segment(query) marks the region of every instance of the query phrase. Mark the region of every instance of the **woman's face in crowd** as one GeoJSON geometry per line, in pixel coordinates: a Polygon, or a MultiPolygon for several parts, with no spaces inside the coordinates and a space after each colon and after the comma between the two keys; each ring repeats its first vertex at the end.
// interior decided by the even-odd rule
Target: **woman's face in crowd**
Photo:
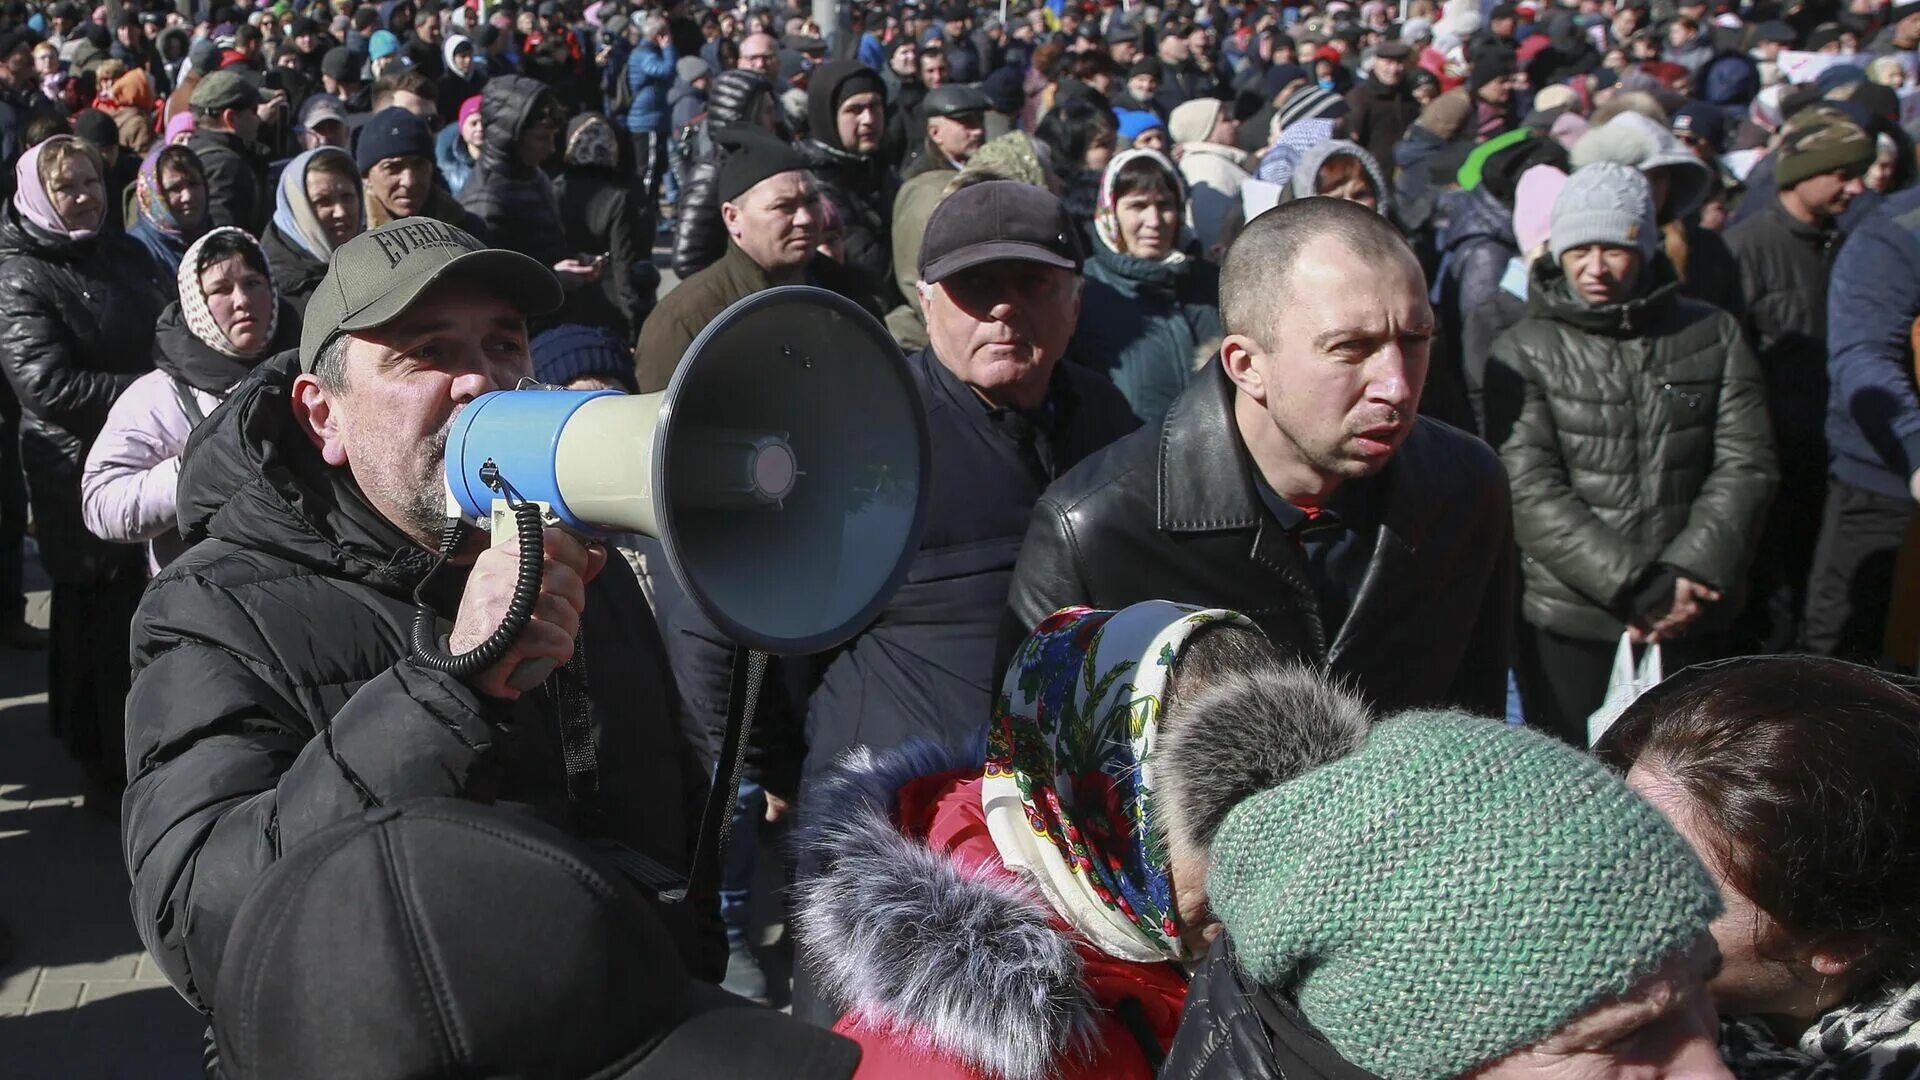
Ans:
{"type": "Polygon", "coordinates": [[[1726,879],[1718,865],[1727,846],[1722,836],[1697,811],[1696,804],[1656,766],[1643,761],[1635,764],[1626,778],[1628,785],[1665,815],[1694,848],[1714,878],[1724,902],[1724,913],[1709,927],[1724,961],[1708,985],[1713,1002],[1721,1014],[1788,1017],[1808,1024],[1847,996],[1853,981],[1843,972],[1821,974],[1811,948],[1793,940],[1781,925],[1726,879]]]}
{"type": "Polygon", "coordinates": [[[474,156],[478,157],[484,146],[484,120],[479,110],[475,110],[461,124],[460,137],[474,156]]]}
{"type": "Polygon", "coordinates": [[[236,348],[243,351],[256,351],[266,346],[274,297],[269,279],[248,263],[242,255],[234,253],[200,271],[200,284],[209,309],[217,325],[236,348]]]}
{"type": "Polygon", "coordinates": [[[1863,183],[1866,190],[1882,193],[1889,191],[1893,176],[1895,161],[1893,154],[1880,154],[1864,176],[1863,183]]]}
{"type": "Polygon", "coordinates": [[[1114,205],[1124,253],[1143,259],[1155,260],[1163,258],[1171,252],[1178,230],[1179,212],[1174,200],[1163,192],[1139,192],[1124,196],[1114,205]]]}
{"type": "Polygon", "coordinates": [[[193,171],[163,167],[159,172],[162,198],[178,222],[188,230],[196,230],[202,222],[207,207],[207,194],[204,181],[193,171]]]}
{"type": "Polygon", "coordinates": [[[361,202],[357,188],[348,178],[333,172],[308,171],[305,190],[316,217],[331,243],[337,247],[359,233],[361,226],[361,202]]]}
{"type": "Polygon", "coordinates": [[[1083,166],[1088,169],[1097,173],[1104,171],[1115,152],[1117,144],[1117,135],[1112,130],[1103,130],[1089,145],[1084,155],[1083,166]]]}
{"type": "Polygon", "coordinates": [[[49,179],[47,191],[54,210],[67,229],[77,231],[98,229],[104,217],[105,208],[103,183],[93,164],[85,157],[74,155],[64,159],[49,179]]]}

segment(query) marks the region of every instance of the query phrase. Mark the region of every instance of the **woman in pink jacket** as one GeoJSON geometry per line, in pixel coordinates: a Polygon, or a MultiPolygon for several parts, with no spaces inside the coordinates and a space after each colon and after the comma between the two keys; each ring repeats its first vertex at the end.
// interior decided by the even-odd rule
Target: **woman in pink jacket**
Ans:
{"type": "Polygon", "coordinates": [[[187,248],[178,271],[179,300],[165,308],[157,322],[154,351],[155,370],[137,379],[113,405],[104,428],[89,450],[81,482],[82,508],[87,529],[104,540],[132,543],[149,542],[149,566],[156,571],[184,548],[177,532],[175,494],[181,456],[192,430],[261,359],[298,345],[300,329],[297,312],[277,295],[260,243],[242,229],[227,227],[213,230],[187,248]]]}

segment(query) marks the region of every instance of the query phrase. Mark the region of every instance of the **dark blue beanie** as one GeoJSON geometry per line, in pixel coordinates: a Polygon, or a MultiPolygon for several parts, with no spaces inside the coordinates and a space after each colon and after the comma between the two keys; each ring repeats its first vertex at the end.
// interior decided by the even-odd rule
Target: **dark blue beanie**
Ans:
{"type": "Polygon", "coordinates": [[[633,350],[621,344],[615,334],[601,327],[578,324],[563,324],[539,334],[530,341],[535,378],[550,385],[564,386],[573,379],[586,375],[603,376],[632,389],[634,376],[633,350]]]}
{"type": "Polygon", "coordinates": [[[374,114],[360,130],[355,150],[355,163],[362,175],[368,174],[378,162],[392,157],[417,156],[432,161],[434,157],[433,139],[424,121],[402,107],[393,106],[374,114]]]}

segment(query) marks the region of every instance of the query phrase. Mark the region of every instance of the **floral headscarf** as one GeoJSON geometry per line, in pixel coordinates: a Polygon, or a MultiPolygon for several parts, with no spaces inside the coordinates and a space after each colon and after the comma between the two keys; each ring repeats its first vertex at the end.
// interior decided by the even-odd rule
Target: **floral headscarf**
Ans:
{"type": "Polygon", "coordinates": [[[1188,959],[1176,925],[1164,841],[1153,808],[1153,757],[1171,665],[1187,641],[1201,628],[1225,622],[1253,629],[1253,623],[1233,612],[1149,600],[1115,612],[1068,608],[1043,621],[1019,648],[1005,678],[989,734],[982,798],[989,830],[1005,866],[1027,876],[1061,917],[1104,954],[1140,963],[1188,959]]]}
{"type": "Polygon", "coordinates": [[[183,233],[183,225],[165,198],[159,171],[162,156],[173,150],[168,159],[169,165],[201,171],[197,157],[191,153],[162,143],[154,146],[143,158],[138,173],[135,188],[135,196],[138,213],[158,232],[171,237],[180,237],[183,233]]]}
{"type": "MultiPolygon", "coordinates": [[[[1110,161],[1102,178],[1094,221],[1096,234],[1109,250],[1118,253],[1124,252],[1117,214],[1117,200],[1114,195],[1115,182],[1122,167],[1136,158],[1148,158],[1168,174],[1183,206],[1188,196],[1186,186],[1179,170],[1168,158],[1156,151],[1143,148],[1132,148],[1116,154],[1110,161]]],[[[1186,257],[1178,250],[1182,240],[1176,239],[1172,251],[1161,261],[1180,262],[1186,257]]]]}

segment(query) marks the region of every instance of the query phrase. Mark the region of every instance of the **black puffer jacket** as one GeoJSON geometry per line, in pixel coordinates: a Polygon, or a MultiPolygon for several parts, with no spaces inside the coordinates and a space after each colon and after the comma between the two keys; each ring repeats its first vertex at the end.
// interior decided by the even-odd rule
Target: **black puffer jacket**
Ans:
{"type": "Polygon", "coordinates": [[[598,166],[570,165],[555,184],[568,247],[579,252],[608,254],[608,267],[599,282],[571,291],[558,321],[603,326],[630,343],[655,303],[659,276],[651,261],[651,236],[641,236],[642,227],[651,223],[638,214],[641,197],[636,194],[631,178],[615,169],[598,166]]]}
{"type": "Polygon", "coordinates": [[[717,261],[726,250],[728,236],[720,218],[720,207],[715,188],[721,151],[711,136],[713,129],[739,123],[751,123],[761,101],[772,91],[765,79],[751,72],[736,70],[717,76],[709,93],[706,123],[689,126],[682,148],[683,159],[692,162],[689,179],[682,191],[675,229],[672,265],[677,276],[684,280],[717,261]]]}
{"type": "Polygon", "coordinates": [[[1286,998],[1251,985],[1237,963],[1229,936],[1222,933],[1191,978],[1179,1031],[1159,1074],[1161,1080],[1378,1080],[1373,1074],[1344,1060],[1286,998]]]}
{"type": "Polygon", "coordinates": [[[153,277],[152,260],[138,243],[117,232],[70,241],[24,221],[9,200],[0,211],[0,366],[24,410],[20,433],[20,460],[24,469],[43,562],[56,582],[101,585],[124,572],[143,573],[139,549],[98,540],[86,529],[81,514],[79,481],[86,454],[118,396],[151,366],[155,323],[168,298],[153,277]]]}
{"type": "Polygon", "coordinates": [[[1655,576],[1677,572],[1726,593],[1700,624],[1700,630],[1721,626],[1740,608],[1738,597],[1777,478],[1761,375],[1732,315],[1681,295],[1669,263],[1656,256],[1637,299],[1596,308],[1576,298],[1558,264],[1546,257],[1533,266],[1528,315],[1494,342],[1488,373],[1489,441],[1499,448],[1512,484],[1516,538],[1523,554],[1524,616],[1536,627],[1585,640],[1611,640],[1622,633],[1634,593],[1655,576]]]}
{"type": "MultiPolygon", "coordinates": [[[[298,359],[291,352],[265,362],[196,431],[184,457],[178,491],[182,531],[196,544],[149,585],[134,623],[127,735],[130,782],[125,801],[123,838],[137,929],[173,986],[203,1010],[213,998],[228,930],[248,890],[279,855],[326,826],[373,806],[436,795],[517,804],[579,835],[611,837],[673,868],[686,868],[707,774],[701,752],[676,725],[680,707],[653,620],[626,563],[615,558],[589,586],[582,633],[598,772],[597,793],[578,804],[567,797],[555,687],[563,672],[513,703],[480,697],[462,682],[407,660],[414,590],[432,559],[371,508],[345,469],[328,466],[293,418],[289,398],[298,359]]],[[[713,977],[725,950],[712,907],[694,904],[661,909],[693,970],[713,977]]],[[[436,581],[430,598],[444,619],[456,609],[463,577],[455,571],[436,581]]]]}
{"type": "Polygon", "coordinates": [[[302,315],[311,296],[325,275],[329,263],[315,257],[286,236],[277,224],[269,224],[261,240],[261,246],[268,263],[276,291],[302,315]]]}
{"type": "Polygon", "coordinates": [[[892,277],[892,256],[889,225],[894,193],[883,152],[863,155],[849,151],[841,144],[833,101],[840,86],[857,79],[870,79],[884,98],[884,85],[872,71],[853,61],[823,64],[808,87],[809,137],[800,144],[823,201],[830,202],[846,232],[844,265],[858,275],[864,287],[878,300],[883,311],[898,303],[892,277]]]}
{"type": "Polygon", "coordinates": [[[555,104],[550,90],[536,80],[520,76],[504,76],[490,80],[483,91],[484,145],[482,156],[459,193],[460,204],[482,221],[493,245],[525,254],[549,267],[570,256],[554,186],[539,168],[521,163],[515,150],[527,126],[541,111],[555,104]]]}

